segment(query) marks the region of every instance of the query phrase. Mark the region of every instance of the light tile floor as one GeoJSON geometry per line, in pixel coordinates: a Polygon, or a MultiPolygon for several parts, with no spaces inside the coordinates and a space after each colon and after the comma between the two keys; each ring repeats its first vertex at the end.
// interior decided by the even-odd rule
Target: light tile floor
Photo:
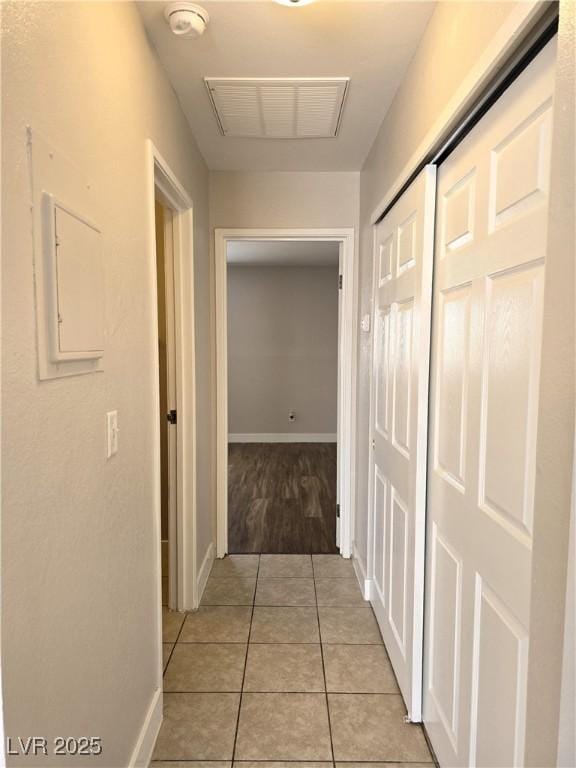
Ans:
{"type": "Polygon", "coordinates": [[[405,708],[370,605],[363,601],[351,562],[334,555],[234,555],[215,563],[198,612],[185,615],[164,610],[164,721],[155,747],[153,768],[228,768],[237,763],[244,768],[290,768],[290,762],[302,763],[301,768],[364,768],[395,768],[431,768],[432,759],[421,727],[404,723],[405,708]]]}

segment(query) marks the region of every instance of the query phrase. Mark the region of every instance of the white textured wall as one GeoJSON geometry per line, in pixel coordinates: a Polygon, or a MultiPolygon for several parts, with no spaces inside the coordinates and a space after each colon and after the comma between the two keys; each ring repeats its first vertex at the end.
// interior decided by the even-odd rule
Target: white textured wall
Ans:
{"type": "MultiPolygon", "coordinates": [[[[514,10],[516,3],[510,2],[459,1],[438,3],[363,167],[360,186],[360,315],[371,312],[372,292],[372,253],[373,231],[369,216],[388,192],[424,137],[472,68],[507,15],[514,10]]],[[[367,546],[369,447],[369,396],[372,334],[360,333],[359,356],[357,455],[357,501],[355,543],[361,562],[366,566],[367,546]]]]}
{"type": "Polygon", "coordinates": [[[150,137],[194,198],[197,319],[199,548],[201,556],[211,538],[210,447],[211,443],[208,225],[208,174],[174,94],[147,41],[135,5],[123,2],[3,3],[2,77],[3,205],[3,421],[2,617],[3,689],[7,735],[101,735],[104,755],[87,759],[92,766],[126,766],[156,685],[158,667],[153,482],[154,346],[151,322],[155,298],[150,292],[150,266],[148,262],[145,140],[150,137]],[[100,202],[106,278],[106,346],[104,373],[42,382],[37,380],[30,201],[25,128],[28,123],[92,180],[100,202]],[[119,409],[120,453],[108,463],[105,456],[105,412],[119,409]]]}
{"type": "Polygon", "coordinates": [[[228,341],[229,433],[337,433],[338,299],[338,267],[242,266],[228,266],[228,341]],[[294,423],[288,420],[289,410],[295,411],[296,417],[294,423]]]}

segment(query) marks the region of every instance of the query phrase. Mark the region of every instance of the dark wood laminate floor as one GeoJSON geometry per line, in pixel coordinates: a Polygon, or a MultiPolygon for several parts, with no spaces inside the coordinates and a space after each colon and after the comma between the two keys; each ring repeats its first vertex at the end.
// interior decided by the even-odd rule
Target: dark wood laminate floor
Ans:
{"type": "Polygon", "coordinates": [[[337,553],[336,542],[336,484],[337,450],[336,444],[304,443],[279,443],[275,444],[229,444],[229,484],[228,489],[229,553],[337,553]]]}

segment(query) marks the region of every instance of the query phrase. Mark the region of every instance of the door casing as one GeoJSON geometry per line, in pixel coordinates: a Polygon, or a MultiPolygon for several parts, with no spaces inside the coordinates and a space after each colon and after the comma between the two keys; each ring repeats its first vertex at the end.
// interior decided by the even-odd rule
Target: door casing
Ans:
{"type": "Polygon", "coordinates": [[[338,482],[337,497],[340,505],[339,536],[340,553],[347,558],[351,558],[355,489],[354,483],[357,361],[357,265],[355,257],[355,233],[353,228],[335,229],[215,229],[216,376],[217,404],[216,430],[217,440],[217,557],[222,558],[228,553],[228,432],[227,315],[227,242],[232,241],[286,241],[290,242],[329,241],[340,243],[340,273],[343,279],[340,301],[339,324],[338,387],[338,482]]]}
{"type": "Polygon", "coordinates": [[[176,406],[179,422],[175,441],[176,489],[173,521],[169,522],[174,531],[175,555],[172,559],[175,569],[170,578],[170,607],[179,610],[195,610],[198,605],[196,538],[196,427],[194,297],[193,226],[193,202],[183,186],[152,142],[148,139],[146,149],[150,286],[154,301],[149,330],[155,354],[151,373],[154,402],[151,414],[151,432],[154,438],[155,537],[157,542],[155,562],[158,590],[159,681],[162,682],[161,607],[161,508],[160,427],[158,417],[160,407],[158,345],[158,326],[155,221],[155,200],[161,202],[171,213],[169,243],[173,258],[174,284],[173,303],[175,347],[173,351],[176,406]]]}

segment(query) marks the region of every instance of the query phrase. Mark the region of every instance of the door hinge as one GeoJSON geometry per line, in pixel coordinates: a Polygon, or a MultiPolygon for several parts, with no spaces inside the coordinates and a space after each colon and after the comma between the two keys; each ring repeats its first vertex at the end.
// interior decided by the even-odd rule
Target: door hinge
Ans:
{"type": "Polygon", "coordinates": [[[340,504],[337,504],[336,507],[336,516],[339,520],[340,516],[340,504]]]}
{"type": "Polygon", "coordinates": [[[177,411],[173,408],[167,415],[167,419],[169,423],[174,425],[177,424],[177,411]]]}
{"type": "Polygon", "coordinates": [[[341,274],[339,275],[338,286],[340,290],[343,288],[343,275],[341,274]]]}

